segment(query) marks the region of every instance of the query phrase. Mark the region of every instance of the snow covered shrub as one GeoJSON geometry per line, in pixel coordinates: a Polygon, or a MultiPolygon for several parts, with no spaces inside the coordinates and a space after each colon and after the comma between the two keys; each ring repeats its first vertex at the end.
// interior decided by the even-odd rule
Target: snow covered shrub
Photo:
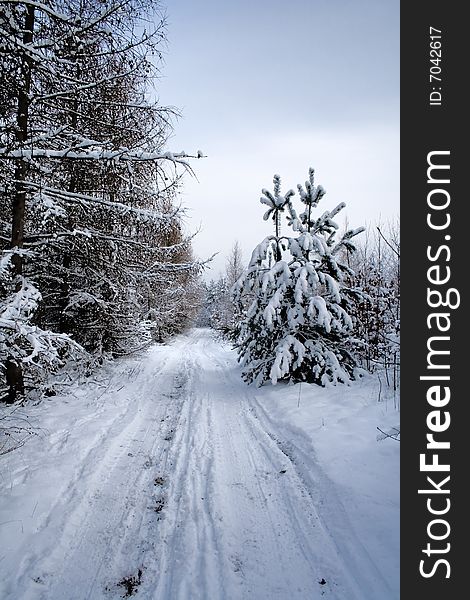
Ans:
{"type": "Polygon", "coordinates": [[[355,283],[366,293],[366,298],[357,305],[351,314],[355,325],[355,330],[361,341],[357,351],[362,363],[369,371],[383,372],[387,383],[396,390],[399,386],[400,372],[400,248],[398,223],[393,223],[388,226],[387,238],[383,233],[381,227],[377,226],[363,236],[356,252],[348,262],[355,272],[355,283]]]}
{"type": "Polygon", "coordinates": [[[0,398],[12,402],[24,395],[26,378],[30,389],[47,380],[47,374],[55,372],[65,364],[67,357],[81,353],[82,349],[66,335],[42,329],[34,324],[34,316],[37,311],[42,298],[41,294],[34,284],[22,276],[18,276],[12,280],[10,274],[10,263],[15,251],[5,252],[0,264],[0,286],[1,290],[0,301],[0,381],[1,391],[0,398]]]}
{"type": "Polygon", "coordinates": [[[274,175],[274,194],[264,189],[261,202],[269,207],[263,219],[273,218],[275,226],[275,235],[267,237],[254,249],[248,268],[236,284],[234,297],[239,313],[238,338],[236,344],[243,369],[243,378],[249,383],[254,382],[258,385],[270,380],[274,385],[280,380],[314,382],[322,385],[339,382],[348,382],[354,375],[356,361],[351,352],[352,321],[347,308],[361,295],[360,291],[348,285],[352,274],[351,269],[340,260],[341,249],[355,250],[351,239],[364,229],[349,230],[337,242],[335,238],[338,226],[333,219],[345,205],[342,203],[332,210],[315,217],[313,213],[325,193],[323,187],[314,185],[314,172],[311,168],[305,187],[298,185],[298,192],[305,209],[298,215],[292,202],[295,192],[291,190],[282,196],[279,175],[274,175]],[[292,232],[291,236],[280,236],[280,213],[285,213],[292,232]]]}

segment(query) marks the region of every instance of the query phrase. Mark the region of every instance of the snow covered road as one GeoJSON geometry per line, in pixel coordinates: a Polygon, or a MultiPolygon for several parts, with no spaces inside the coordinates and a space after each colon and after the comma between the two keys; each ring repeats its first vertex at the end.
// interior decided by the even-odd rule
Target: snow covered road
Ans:
{"type": "Polygon", "coordinates": [[[0,599],[90,600],[119,598],[132,593],[138,598],[161,600],[311,600],[326,598],[341,600],[393,600],[398,597],[397,586],[357,532],[335,483],[328,477],[317,460],[309,437],[299,430],[291,441],[260,400],[260,391],[242,382],[233,352],[215,341],[208,330],[193,330],[167,346],[155,347],[137,359],[121,361],[104,390],[93,394],[85,390],[65,401],[57,399],[37,408],[38,423],[51,434],[39,437],[0,462],[2,500],[0,504],[0,599]]]}

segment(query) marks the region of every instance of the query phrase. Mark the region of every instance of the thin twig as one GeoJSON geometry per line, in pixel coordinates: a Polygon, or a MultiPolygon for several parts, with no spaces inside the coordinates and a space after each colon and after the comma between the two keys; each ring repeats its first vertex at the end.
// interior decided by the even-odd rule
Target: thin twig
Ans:
{"type": "Polygon", "coordinates": [[[378,430],[386,437],[383,439],[388,438],[392,439],[399,442],[400,442],[400,439],[398,439],[399,434],[400,436],[400,431],[395,428],[393,428],[396,432],[395,434],[391,435],[390,434],[385,432],[377,426],[377,430],[378,430]]]}
{"type": "Polygon", "coordinates": [[[400,252],[390,244],[390,243],[385,237],[378,226],[377,225],[377,229],[381,237],[389,247],[397,256],[399,259],[400,257],[400,252]]]}

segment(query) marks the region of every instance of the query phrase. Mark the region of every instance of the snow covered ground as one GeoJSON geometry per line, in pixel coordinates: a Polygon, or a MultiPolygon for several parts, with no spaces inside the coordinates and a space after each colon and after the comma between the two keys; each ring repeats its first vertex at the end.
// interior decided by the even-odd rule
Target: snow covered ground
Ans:
{"type": "Polygon", "coordinates": [[[391,439],[377,440],[377,425],[387,432],[399,422],[391,400],[378,402],[378,381],[371,377],[353,385],[324,389],[311,385],[248,387],[241,380],[234,352],[214,339],[209,330],[195,329],[166,346],[156,346],[140,356],[114,362],[102,371],[103,383],[78,386],[69,395],[44,401],[40,406],[26,408],[30,421],[40,431],[23,447],[0,458],[0,599],[110,600],[134,594],[136,598],[160,600],[327,600],[398,600],[399,518],[399,443],[391,439]]]}

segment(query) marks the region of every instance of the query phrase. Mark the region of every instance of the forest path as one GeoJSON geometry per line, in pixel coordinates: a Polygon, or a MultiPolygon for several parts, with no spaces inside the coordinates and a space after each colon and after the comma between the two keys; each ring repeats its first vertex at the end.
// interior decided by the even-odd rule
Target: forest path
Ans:
{"type": "Polygon", "coordinates": [[[38,477],[47,488],[46,501],[35,501],[33,532],[0,562],[0,571],[17,561],[15,576],[0,584],[1,599],[91,600],[120,598],[131,592],[138,598],[158,600],[310,600],[331,598],[337,600],[384,600],[392,597],[385,580],[353,530],[333,485],[319,466],[309,440],[299,434],[295,445],[285,440],[256,398],[257,390],[242,383],[234,354],[216,341],[208,330],[193,330],[167,346],[157,346],[115,374],[107,389],[70,423],[51,436],[46,465],[44,455],[25,469],[10,474],[11,481],[38,477]]]}

